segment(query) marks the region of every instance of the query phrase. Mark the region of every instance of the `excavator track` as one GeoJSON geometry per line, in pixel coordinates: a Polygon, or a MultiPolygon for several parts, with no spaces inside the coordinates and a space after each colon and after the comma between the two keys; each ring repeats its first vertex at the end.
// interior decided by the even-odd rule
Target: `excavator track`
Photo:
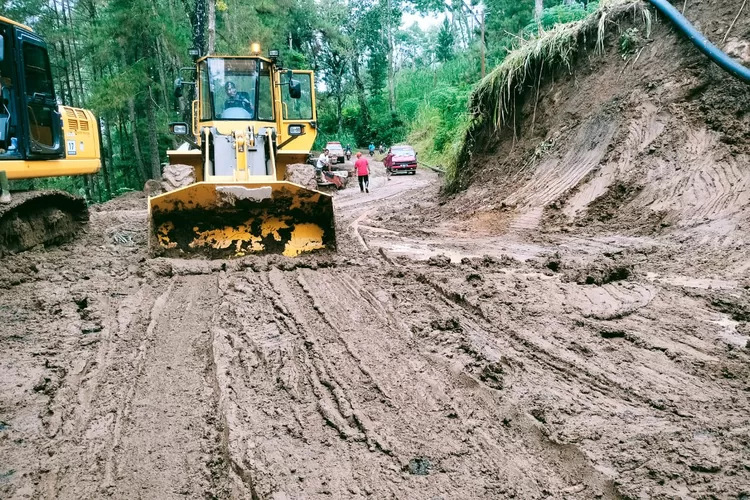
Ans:
{"type": "Polygon", "coordinates": [[[87,206],[84,199],[63,191],[47,190],[45,191],[32,191],[13,193],[11,204],[0,204],[0,256],[22,252],[33,248],[39,245],[52,246],[67,242],[76,236],[81,227],[89,218],[87,206]]]}

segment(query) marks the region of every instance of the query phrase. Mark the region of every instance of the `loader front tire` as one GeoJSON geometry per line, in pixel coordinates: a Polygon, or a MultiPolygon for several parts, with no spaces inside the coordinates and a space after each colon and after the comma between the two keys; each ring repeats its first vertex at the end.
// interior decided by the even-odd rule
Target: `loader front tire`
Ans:
{"type": "Polygon", "coordinates": [[[170,192],[190,185],[195,183],[195,171],[193,166],[182,164],[167,164],[164,168],[162,176],[161,187],[164,192],[170,192]]]}

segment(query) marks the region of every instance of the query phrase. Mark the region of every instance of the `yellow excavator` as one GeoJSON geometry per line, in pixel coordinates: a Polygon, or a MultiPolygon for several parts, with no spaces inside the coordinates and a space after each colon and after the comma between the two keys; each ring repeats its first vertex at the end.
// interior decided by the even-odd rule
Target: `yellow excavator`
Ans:
{"type": "Polygon", "coordinates": [[[29,27],[0,16],[0,256],[29,249],[41,244],[46,245],[61,243],[75,236],[81,224],[88,219],[88,210],[84,199],[62,191],[29,191],[11,194],[8,181],[34,178],[94,174],[100,170],[100,137],[96,117],[88,110],[58,105],[53,83],[46,45],[29,27]]]}
{"type": "Polygon", "coordinates": [[[252,44],[249,56],[207,56],[198,58],[192,71],[196,81],[176,80],[175,95],[181,98],[184,86],[191,87],[197,99],[192,101],[192,123],[178,122],[170,124],[170,131],[188,141],[181,148],[168,151],[169,164],[164,169],[165,177],[187,179],[183,185],[149,198],[150,244],[152,254],[180,257],[199,256],[213,258],[228,258],[250,254],[277,253],[293,257],[305,253],[335,246],[335,230],[332,197],[316,189],[314,169],[306,163],[317,134],[315,88],[313,71],[283,70],[278,60],[278,51],[270,50],[267,57],[261,56],[259,44],[252,44]],[[288,168],[309,168],[311,183],[303,185],[287,180],[288,168]],[[188,169],[180,175],[178,168],[188,169]]]}

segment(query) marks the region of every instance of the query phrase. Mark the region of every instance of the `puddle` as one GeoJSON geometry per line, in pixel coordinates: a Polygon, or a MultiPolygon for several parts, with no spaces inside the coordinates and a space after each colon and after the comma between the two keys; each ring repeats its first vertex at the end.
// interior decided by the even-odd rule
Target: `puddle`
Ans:
{"type": "MultiPolygon", "coordinates": [[[[397,240],[385,239],[381,233],[373,237],[366,237],[367,244],[372,248],[379,247],[394,256],[404,256],[416,260],[427,260],[438,255],[445,255],[455,264],[460,263],[463,258],[481,258],[487,255],[498,258],[508,256],[520,261],[525,261],[538,257],[548,250],[544,247],[518,243],[512,243],[505,240],[463,240],[455,238],[437,241],[424,240],[420,241],[403,238],[397,240]]],[[[360,229],[366,231],[370,229],[365,227],[360,229]]]]}

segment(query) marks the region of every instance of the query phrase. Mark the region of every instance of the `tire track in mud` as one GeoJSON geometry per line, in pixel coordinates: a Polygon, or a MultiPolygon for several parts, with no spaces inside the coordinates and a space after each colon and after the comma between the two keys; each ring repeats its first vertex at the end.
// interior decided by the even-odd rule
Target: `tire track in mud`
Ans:
{"type": "Polygon", "coordinates": [[[212,476],[210,468],[216,431],[211,424],[215,420],[210,365],[210,337],[209,330],[216,293],[216,276],[190,276],[174,278],[168,288],[155,302],[150,314],[150,321],[134,362],[135,368],[127,394],[118,413],[104,477],[105,487],[110,494],[120,497],[174,498],[184,496],[201,496],[205,493],[222,491],[221,477],[212,476]]]}
{"type": "MultiPolygon", "coordinates": [[[[247,273],[246,282],[229,284],[223,311],[217,353],[217,373],[229,373],[220,384],[228,406],[229,449],[233,460],[253,477],[255,494],[263,498],[274,494],[310,498],[324,495],[355,496],[363,491],[372,495],[428,498],[448,492],[452,497],[469,498],[500,494],[538,495],[542,490],[591,494],[594,490],[608,497],[616,497],[606,479],[591,468],[577,448],[550,442],[532,418],[461,368],[474,360],[461,349],[427,346],[409,329],[412,325],[382,288],[363,286],[359,278],[327,270],[270,271],[259,276],[247,273]],[[421,465],[430,468],[429,479],[412,472],[421,465]],[[510,426],[502,425],[509,417],[514,423],[510,426]]],[[[400,308],[415,299],[426,300],[422,295],[401,302],[400,308]]],[[[459,312],[453,304],[445,305],[454,313],[459,312]]]]}
{"type": "Polygon", "coordinates": [[[647,482],[639,468],[647,462],[634,457],[658,456],[646,467],[655,478],[676,474],[661,491],[670,491],[685,477],[694,484],[702,480],[696,469],[717,467],[716,449],[721,449],[727,458],[723,462],[735,470],[726,475],[743,474],[741,469],[730,465],[740,458],[731,438],[717,438],[724,431],[736,433],[745,426],[736,413],[747,400],[746,389],[718,373],[746,373],[737,352],[726,359],[726,350],[707,328],[717,320],[695,301],[685,301],[683,292],[649,292],[648,287],[630,282],[613,294],[610,290],[564,283],[559,285],[564,294],[555,298],[554,287],[501,272],[495,279],[488,270],[484,276],[485,287],[468,295],[449,272],[433,273],[431,282],[446,300],[462,305],[471,316],[478,314],[501,330],[495,335],[502,336],[505,329],[521,337],[510,344],[518,349],[504,351],[510,366],[522,366],[513,385],[513,373],[509,369],[511,393],[516,394],[524,407],[538,412],[549,423],[553,441],[578,443],[594,462],[620,477],[618,491],[630,497],[647,482]],[[638,312],[619,319],[590,321],[576,318],[597,302],[565,307],[597,289],[595,296],[606,292],[612,301],[622,299],[627,311],[636,303],[638,312]],[[674,436],[684,441],[691,462],[714,465],[674,465],[674,436]],[[486,301],[476,302],[477,295],[497,286],[495,306],[486,301]],[[693,435],[711,434],[711,445],[693,442],[693,435]],[[520,284],[527,298],[514,299],[520,284]],[[537,303],[528,301],[531,296],[550,297],[537,303]],[[721,431],[715,430],[716,422],[723,422],[721,431]]]}
{"type": "MultiPolygon", "coordinates": [[[[529,361],[535,362],[541,370],[538,375],[549,380],[553,385],[561,379],[567,384],[573,381],[613,402],[621,402],[646,408],[662,406],[661,395],[676,387],[689,385],[701,387],[700,379],[679,369],[671,370],[672,376],[682,377],[681,383],[667,383],[664,372],[655,373],[654,383],[644,384],[644,373],[628,367],[630,361],[628,353],[623,353],[623,358],[616,364],[625,363],[625,370],[614,370],[610,362],[601,364],[561,345],[561,338],[554,334],[550,340],[535,329],[534,316],[542,316],[545,305],[513,312],[513,308],[494,308],[487,312],[481,304],[468,299],[463,293],[451,289],[450,284],[443,284],[418,273],[415,279],[431,286],[446,300],[466,310],[484,332],[478,346],[490,346],[490,350],[501,351],[510,347],[513,353],[505,356],[524,366],[529,373],[533,371],[529,361]],[[556,378],[548,372],[557,373],[556,378]]],[[[553,311],[560,308],[560,303],[573,303],[581,317],[596,320],[592,325],[605,335],[609,334],[626,336],[636,346],[661,353],[667,350],[661,341],[639,333],[631,326],[625,327],[611,321],[629,316],[647,307],[655,297],[655,292],[647,287],[634,286],[630,291],[610,285],[598,287],[580,287],[571,285],[562,288],[563,296],[549,301],[553,311]]],[[[558,327],[564,330],[571,328],[563,321],[558,324],[544,325],[545,329],[558,327]]],[[[578,347],[584,339],[573,336],[578,347]]],[[[651,368],[643,365],[642,370],[648,372],[651,368]]],[[[488,360],[497,359],[496,354],[488,360]]]]}
{"type": "Polygon", "coordinates": [[[616,122],[600,117],[588,122],[581,127],[577,135],[572,139],[573,145],[568,147],[568,153],[561,159],[552,159],[544,161],[534,171],[531,179],[505,199],[505,203],[512,205],[523,205],[520,212],[511,224],[511,229],[520,230],[535,230],[543,215],[544,207],[577,185],[599,164],[606,154],[607,148],[615,136],[618,126],[616,122]]]}
{"type": "Polygon", "coordinates": [[[66,379],[61,403],[66,409],[67,421],[58,440],[58,447],[40,487],[48,492],[44,497],[67,498],[91,498],[105,496],[124,498],[174,498],[224,492],[224,474],[212,467],[218,454],[215,401],[211,385],[209,325],[215,300],[216,277],[206,276],[175,277],[160,290],[144,287],[134,293],[112,294],[112,300],[104,309],[110,311],[97,349],[78,362],[74,375],[66,379]]]}

